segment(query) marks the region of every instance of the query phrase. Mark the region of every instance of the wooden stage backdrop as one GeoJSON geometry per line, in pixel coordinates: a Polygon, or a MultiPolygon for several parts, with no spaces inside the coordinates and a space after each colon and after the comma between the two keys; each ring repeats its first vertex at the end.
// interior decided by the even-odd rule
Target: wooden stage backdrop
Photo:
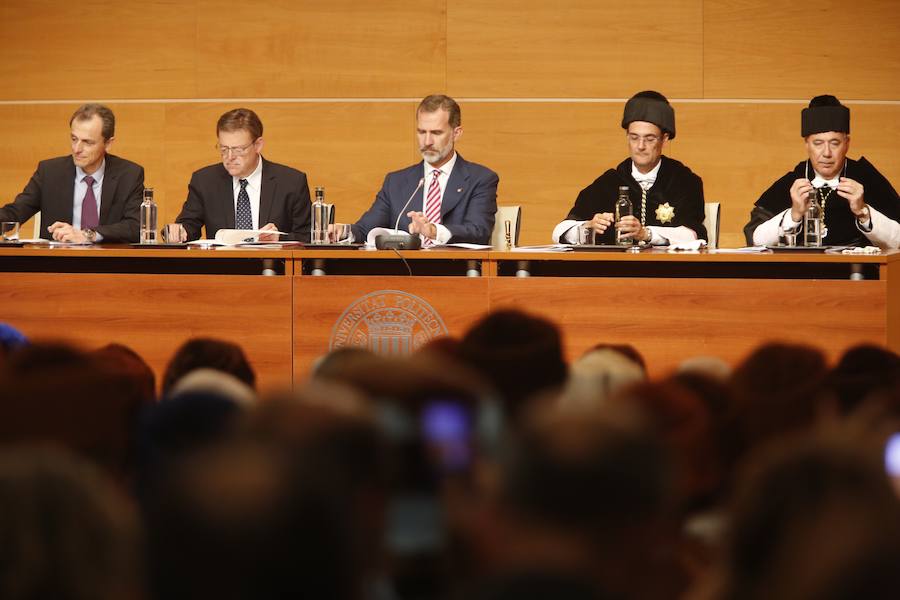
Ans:
{"type": "Polygon", "coordinates": [[[633,344],[646,358],[652,376],[666,374],[690,356],[715,355],[734,365],[765,341],[773,339],[819,345],[833,362],[850,346],[873,342],[900,352],[900,250],[876,256],[775,253],[755,254],[643,252],[639,254],[574,252],[550,254],[511,252],[415,251],[403,252],[411,278],[395,253],[322,250],[186,250],[107,248],[55,249],[28,247],[0,249],[0,317],[34,339],[66,339],[90,349],[115,341],[132,347],[148,361],[160,378],[174,349],[190,337],[219,337],[239,343],[256,369],[261,389],[270,390],[306,380],[316,361],[331,349],[354,344],[389,354],[407,355],[433,339],[447,335],[460,337],[490,309],[513,307],[548,317],[559,324],[567,358],[574,359],[599,342],[633,344]],[[482,277],[462,276],[480,264],[482,277]],[[284,274],[261,277],[264,267],[284,274]],[[532,277],[515,277],[518,269],[528,269],[532,277]],[[325,270],[327,276],[309,276],[313,268],[325,270]]]}
{"type": "Polygon", "coordinates": [[[773,0],[647,0],[631,3],[566,0],[549,4],[540,0],[382,0],[378,2],[319,0],[240,2],[233,0],[97,0],[89,3],[91,19],[83,19],[85,5],[55,0],[0,4],[0,117],[8,124],[0,144],[0,202],[9,201],[22,189],[40,159],[68,153],[68,118],[79,103],[90,100],[108,101],[119,117],[115,152],[142,164],[162,206],[161,220],[171,221],[181,208],[191,171],[219,159],[213,148],[215,119],[227,109],[247,105],[260,113],[265,126],[265,156],[307,171],[311,185],[324,185],[342,220],[355,220],[370,203],[385,173],[418,160],[413,138],[413,111],[417,98],[442,91],[462,100],[465,133],[458,147],[466,158],[489,165],[501,175],[499,202],[524,206],[522,244],[545,243],[581,188],[627,155],[620,123],[623,100],[640,89],[657,89],[674,100],[678,137],[666,152],[703,176],[707,199],[723,203],[722,246],[742,245],[741,229],[759,192],[805,156],[799,133],[799,110],[812,95],[834,93],[852,107],[852,158],[864,153],[896,186],[900,180],[900,156],[895,147],[900,134],[900,6],[894,0],[822,1],[812,8],[773,0]]]}

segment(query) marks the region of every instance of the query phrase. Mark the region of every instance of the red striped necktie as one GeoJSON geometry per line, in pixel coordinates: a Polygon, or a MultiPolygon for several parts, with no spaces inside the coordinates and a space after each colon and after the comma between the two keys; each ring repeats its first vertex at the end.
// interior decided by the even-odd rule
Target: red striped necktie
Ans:
{"type": "MultiPolygon", "coordinates": [[[[426,195],[425,214],[427,221],[436,225],[441,223],[441,192],[439,182],[440,170],[436,169],[432,171],[432,178],[426,195]]],[[[425,244],[427,246],[433,245],[436,241],[426,237],[425,244]]]]}
{"type": "Polygon", "coordinates": [[[439,182],[440,170],[436,169],[432,172],[433,176],[427,192],[425,214],[427,220],[432,223],[441,224],[441,194],[439,182]]]}

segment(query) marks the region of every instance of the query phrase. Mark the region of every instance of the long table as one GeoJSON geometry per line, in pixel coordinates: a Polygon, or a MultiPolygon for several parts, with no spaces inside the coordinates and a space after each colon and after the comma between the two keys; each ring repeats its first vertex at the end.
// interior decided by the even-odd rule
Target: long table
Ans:
{"type": "Polygon", "coordinates": [[[241,343],[256,368],[263,391],[304,381],[317,358],[336,347],[358,344],[383,353],[407,354],[440,335],[460,335],[489,310],[510,306],[548,317],[561,326],[567,355],[572,359],[597,342],[631,343],[646,356],[652,374],[663,374],[691,355],[714,355],[734,364],[763,341],[775,339],[820,345],[832,359],[856,343],[878,343],[900,352],[900,252],[890,251],[879,255],[676,253],[660,251],[601,253],[579,252],[560,253],[445,250],[402,252],[385,251],[236,249],[190,250],[118,247],[56,248],[0,248],[0,321],[11,323],[32,338],[66,339],[91,349],[114,341],[134,347],[160,375],[175,348],[191,336],[221,337],[241,343]]]}

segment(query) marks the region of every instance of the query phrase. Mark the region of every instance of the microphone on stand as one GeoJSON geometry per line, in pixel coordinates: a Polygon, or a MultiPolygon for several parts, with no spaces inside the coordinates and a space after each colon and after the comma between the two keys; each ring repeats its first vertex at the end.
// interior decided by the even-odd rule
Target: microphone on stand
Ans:
{"type": "Polygon", "coordinates": [[[375,241],[376,249],[413,250],[421,249],[421,240],[419,236],[399,231],[399,222],[415,195],[422,187],[424,183],[424,178],[420,178],[416,187],[408,199],[399,213],[395,225],[393,234],[380,234],[375,237],[375,241]]]}

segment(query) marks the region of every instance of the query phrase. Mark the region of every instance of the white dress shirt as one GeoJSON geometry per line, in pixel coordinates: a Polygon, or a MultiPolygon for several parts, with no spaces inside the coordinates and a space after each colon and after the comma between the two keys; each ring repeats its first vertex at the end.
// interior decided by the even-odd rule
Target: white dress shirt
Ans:
{"type": "MultiPolygon", "coordinates": [[[[83,180],[87,175],[80,166],[76,166],[76,170],[73,193],[74,195],[72,225],[75,229],[81,229],[81,215],[84,198],[87,192],[87,185],[83,180]]],[[[95,172],[90,175],[94,180],[93,189],[97,207],[98,222],[99,222],[100,206],[102,194],[102,187],[105,170],[105,157],[100,166],[95,172]]]]}
{"type": "MultiPolygon", "coordinates": [[[[442,216],[443,214],[443,199],[449,178],[457,160],[457,154],[454,150],[453,156],[443,165],[437,169],[440,173],[438,180],[442,202],[442,216]]],[[[435,168],[425,161],[423,161],[424,174],[423,193],[422,212],[425,213],[425,201],[435,168]]],[[[447,244],[453,235],[443,224],[435,224],[436,232],[435,244],[447,244]]]]}
{"type": "MultiPolygon", "coordinates": [[[[865,235],[872,244],[884,249],[900,247],[900,224],[884,215],[869,205],[869,218],[860,219],[856,220],[856,228],[865,235]]],[[[790,207],[757,227],[753,234],[753,242],[755,246],[779,245],[782,231],[793,231],[799,229],[803,221],[793,221],[790,207]]],[[[811,181],[812,185],[817,189],[827,184],[831,189],[836,189],[841,175],[827,180],[817,173],[811,181]]],[[[836,195],[837,191],[832,191],[831,195],[836,195]]]]}

